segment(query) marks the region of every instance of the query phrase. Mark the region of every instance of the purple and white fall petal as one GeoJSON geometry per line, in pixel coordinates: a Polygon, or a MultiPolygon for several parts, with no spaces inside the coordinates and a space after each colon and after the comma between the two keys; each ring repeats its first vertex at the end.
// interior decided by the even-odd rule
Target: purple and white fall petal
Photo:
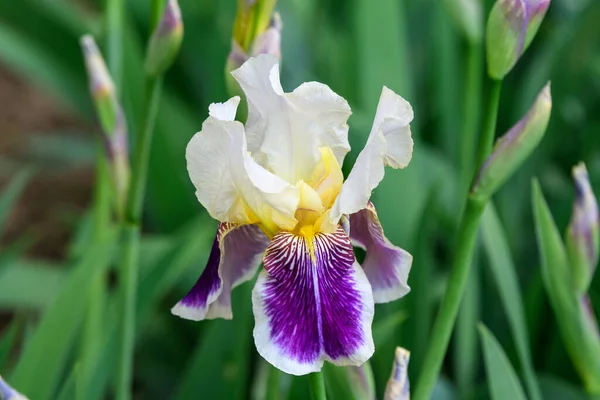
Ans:
{"type": "Polygon", "coordinates": [[[375,303],[384,303],[399,299],[411,291],[407,283],[408,277],[412,263],[412,255],[406,251],[392,244],[385,236],[373,204],[369,203],[366,208],[350,216],[350,235],[353,243],[366,250],[365,258],[361,265],[371,285],[375,303]]]}
{"type": "Polygon", "coordinates": [[[304,237],[287,232],[281,232],[275,236],[266,251],[264,259],[265,270],[261,272],[253,292],[253,308],[256,322],[254,336],[258,352],[274,366],[289,374],[301,375],[320,370],[325,359],[337,365],[360,365],[370,358],[374,351],[371,327],[374,311],[374,306],[371,288],[365,275],[355,260],[350,240],[342,228],[331,234],[316,233],[312,248],[304,237]]]}
{"type": "Polygon", "coordinates": [[[269,242],[265,234],[255,225],[238,225],[227,223],[221,223],[218,228],[209,259],[203,272],[189,293],[172,308],[172,313],[186,319],[197,320],[219,318],[232,319],[231,303],[231,290],[238,285],[252,278],[255,274],[261,262],[262,255],[269,242]]]}

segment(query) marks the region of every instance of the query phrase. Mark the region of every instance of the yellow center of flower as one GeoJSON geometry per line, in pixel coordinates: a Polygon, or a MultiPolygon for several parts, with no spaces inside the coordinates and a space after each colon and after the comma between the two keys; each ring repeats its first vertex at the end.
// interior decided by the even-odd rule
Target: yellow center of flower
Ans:
{"type": "Polygon", "coordinates": [[[315,234],[322,232],[330,233],[335,231],[337,227],[330,223],[329,218],[330,209],[339,193],[343,183],[343,175],[340,167],[332,151],[329,147],[320,148],[321,158],[315,167],[308,183],[301,179],[296,183],[299,193],[299,203],[294,217],[297,222],[291,230],[274,220],[260,220],[261,227],[270,238],[280,230],[287,230],[306,239],[311,255],[315,255],[312,245],[315,234]]]}

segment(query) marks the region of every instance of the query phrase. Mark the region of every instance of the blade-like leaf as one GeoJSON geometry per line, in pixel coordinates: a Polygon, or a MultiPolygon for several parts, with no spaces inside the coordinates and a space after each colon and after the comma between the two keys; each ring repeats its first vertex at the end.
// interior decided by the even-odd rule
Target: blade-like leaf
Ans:
{"type": "Polygon", "coordinates": [[[13,320],[0,337],[0,373],[6,365],[8,361],[11,351],[16,343],[17,336],[18,330],[18,323],[13,320]]]}
{"type": "Polygon", "coordinates": [[[597,326],[592,325],[587,315],[589,311],[584,304],[584,299],[579,297],[576,293],[565,248],[551,213],[545,200],[538,182],[534,181],[532,187],[532,198],[538,244],[542,267],[542,276],[544,285],[554,311],[563,341],[588,391],[592,393],[600,393],[600,337],[597,326]]]}
{"type": "Polygon", "coordinates": [[[513,339],[515,343],[520,362],[524,372],[526,385],[531,399],[541,399],[540,391],[534,372],[528,340],[527,326],[525,320],[523,302],[519,288],[516,270],[512,260],[505,233],[492,202],[490,201],[482,218],[482,232],[484,247],[488,257],[488,263],[497,286],[501,302],[507,316],[513,339]]]}
{"type": "MultiPolygon", "coordinates": [[[[111,258],[115,235],[111,234],[103,241],[94,244],[85,255],[75,266],[66,281],[62,290],[43,317],[39,325],[26,345],[12,376],[11,382],[32,398],[43,400],[52,398],[57,387],[76,333],[84,314],[86,305],[85,299],[94,276],[103,272],[108,265],[111,258]]],[[[21,281],[17,286],[23,287],[29,284],[21,281]]]]}
{"type": "Polygon", "coordinates": [[[493,335],[484,325],[480,324],[479,328],[487,375],[491,400],[498,400],[509,399],[516,400],[526,400],[524,392],[514,370],[502,348],[493,335]]]}
{"type": "Polygon", "coordinates": [[[26,261],[22,259],[13,261],[0,270],[0,309],[37,309],[44,310],[51,305],[63,286],[67,277],[68,272],[63,269],[58,269],[56,265],[47,263],[26,261]]]}
{"type": "Polygon", "coordinates": [[[24,170],[14,177],[0,195],[0,233],[2,233],[8,216],[14,204],[22,192],[32,175],[32,170],[28,169],[24,170]]]}

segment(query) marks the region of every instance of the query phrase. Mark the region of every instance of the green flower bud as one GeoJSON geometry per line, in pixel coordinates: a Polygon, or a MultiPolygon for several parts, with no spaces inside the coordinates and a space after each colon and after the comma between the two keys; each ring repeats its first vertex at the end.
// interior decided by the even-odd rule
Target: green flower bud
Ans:
{"type": "Polygon", "coordinates": [[[273,11],[277,0],[238,0],[238,5],[236,17],[233,30],[233,39],[242,50],[246,53],[250,51],[256,38],[264,32],[271,24],[273,11]]]}
{"type": "Polygon", "coordinates": [[[181,12],[177,0],[168,0],[163,13],[162,17],[152,35],[147,49],[145,63],[145,69],[148,75],[155,76],[162,74],[172,65],[179,51],[183,37],[183,26],[181,12]]]}
{"type": "Polygon", "coordinates": [[[384,395],[384,400],[410,400],[410,387],[408,377],[408,365],[410,356],[410,352],[398,346],[395,351],[395,357],[390,378],[388,381],[384,395]]]}
{"type": "Polygon", "coordinates": [[[472,190],[472,197],[484,201],[492,196],[495,192],[514,172],[537,146],[541,140],[545,132],[550,116],[552,103],[549,82],[538,95],[534,103],[526,115],[503,136],[497,141],[491,154],[482,166],[472,190]]]}
{"type": "Polygon", "coordinates": [[[445,4],[448,10],[455,21],[459,29],[461,29],[466,37],[471,43],[476,44],[480,43],[483,35],[483,19],[482,0],[445,0],[445,4]]]}
{"type": "Polygon", "coordinates": [[[575,182],[576,196],[570,223],[567,230],[565,241],[570,263],[572,268],[575,287],[578,293],[586,293],[596,268],[598,260],[599,235],[598,230],[598,222],[599,218],[598,205],[590,184],[587,171],[585,165],[582,163],[573,168],[573,177],[575,182]]]}
{"type": "Polygon", "coordinates": [[[549,6],[550,0],[497,0],[490,12],[486,30],[486,44],[488,71],[489,76],[494,79],[502,79],[514,66],[520,57],[529,46],[535,35],[549,6]]]}
{"type": "Polygon", "coordinates": [[[129,183],[130,173],[127,138],[127,126],[124,112],[118,100],[114,85],[103,58],[93,38],[89,35],[85,35],[80,39],[89,80],[90,91],[94,102],[99,120],[104,133],[103,139],[111,168],[112,181],[116,192],[115,202],[117,214],[123,212],[129,183]]]}

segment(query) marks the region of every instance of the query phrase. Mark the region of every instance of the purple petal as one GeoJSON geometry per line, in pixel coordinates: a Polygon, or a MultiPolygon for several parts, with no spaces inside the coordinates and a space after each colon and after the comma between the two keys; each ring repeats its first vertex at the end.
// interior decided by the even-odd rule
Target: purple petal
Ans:
{"type": "Polygon", "coordinates": [[[265,234],[255,225],[241,225],[226,223],[220,223],[207,264],[204,271],[188,294],[173,307],[172,313],[186,319],[197,320],[219,318],[232,319],[231,305],[231,290],[238,285],[252,278],[260,265],[262,255],[269,242],[265,234]]]}
{"type": "Polygon", "coordinates": [[[304,237],[287,232],[278,232],[265,252],[263,261],[265,268],[260,274],[253,292],[253,308],[256,321],[254,335],[258,352],[274,366],[289,374],[301,375],[320,370],[325,359],[337,365],[360,365],[370,358],[374,350],[371,327],[374,310],[371,288],[366,277],[355,260],[350,240],[341,227],[333,234],[317,233],[311,243],[315,253],[311,254],[309,241],[304,237]]]}
{"type": "Polygon", "coordinates": [[[373,289],[373,295],[375,303],[384,303],[398,299],[407,294],[410,290],[407,282],[412,262],[412,256],[404,250],[392,244],[385,236],[374,207],[370,202],[366,208],[350,216],[350,235],[355,244],[366,249],[366,255],[362,267],[373,289]]]}

